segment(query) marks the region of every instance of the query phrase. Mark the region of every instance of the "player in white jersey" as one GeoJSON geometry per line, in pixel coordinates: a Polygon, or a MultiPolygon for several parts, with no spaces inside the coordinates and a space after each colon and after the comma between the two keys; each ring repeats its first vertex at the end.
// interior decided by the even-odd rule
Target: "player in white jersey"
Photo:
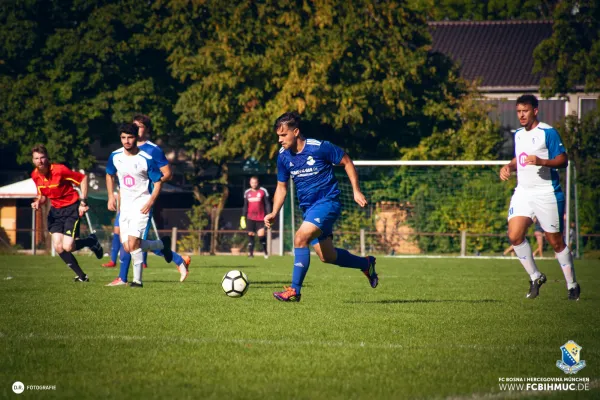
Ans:
{"type": "Polygon", "coordinates": [[[566,280],[569,300],[580,300],[580,287],[576,280],[572,255],[562,236],[565,198],[560,185],[557,168],[565,168],[568,163],[568,157],[558,132],[550,126],[537,120],[538,100],[534,95],[521,95],[516,102],[517,115],[522,126],[515,134],[515,159],[500,169],[500,179],[509,180],[512,170],[517,172],[517,186],[512,197],[508,213],[508,237],[524,268],[530,276],[530,288],[526,298],[533,299],[539,295],[539,289],[546,281],[546,276],[537,269],[530,245],[525,235],[535,216],[545,233],[546,238],[553,248],[566,280]]]}
{"type": "Polygon", "coordinates": [[[149,220],[149,213],[160,193],[162,185],[161,179],[162,175],[152,156],[140,150],[137,146],[138,127],[134,124],[123,124],[119,128],[121,142],[124,147],[113,152],[110,157],[106,168],[107,174],[106,178],[108,195],[108,209],[116,212],[116,200],[114,194],[115,185],[114,176],[118,176],[120,187],[120,221],[121,239],[125,251],[131,254],[134,266],[134,279],[130,287],[142,287],[143,252],[151,250],[162,250],[166,261],[171,263],[172,253],[170,249],[170,238],[152,241],[143,239],[149,220]],[[153,189],[150,193],[150,181],[154,182],[153,189]]]}

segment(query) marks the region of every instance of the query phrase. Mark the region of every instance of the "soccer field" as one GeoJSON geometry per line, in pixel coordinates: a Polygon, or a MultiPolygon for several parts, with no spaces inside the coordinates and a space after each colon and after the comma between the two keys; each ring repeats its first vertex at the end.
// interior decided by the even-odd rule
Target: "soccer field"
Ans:
{"type": "Polygon", "coordinates": [[[0,256],[0,396],[15,399],[11,386],[16,380],[28,385],[52,385],[54,390],[23,393],[28,398],[45,398],[310,399],[393,399],[600,398],[600,260],[576,261],[576,271],[583,290],[580,302],[569,302],[561,269],[553,259],[537,262],[549,279],[536,300],[524,299],[529,286],[526,274],[517,260],[409,259],[378,258],[379,288],[371,289],[361,272],[324,264],[313,257],[300,303],[280,303],[271,294],[290,282],[293,258],[194,257],[187,282],[179,284],[177,271],[158,257],[149,257],[150,267],[144,271],[144,289],[103,286],[117,276],[117,269],[102,269],[97,259],[83,255],[78,258],[92,282],[73,283],[73,275],[57,256],[0,256]],[[555,364],[561,357],[561,346],[571,339],[582,347],[581,358],[588,365],[573,377],[589,379],[590,391],[501,392],[499,378],[567,377],[555,364]],[[245,271],[252,285],[242,299],[230,299],[221,292],[220,279],[231,268],[245,271]]]}

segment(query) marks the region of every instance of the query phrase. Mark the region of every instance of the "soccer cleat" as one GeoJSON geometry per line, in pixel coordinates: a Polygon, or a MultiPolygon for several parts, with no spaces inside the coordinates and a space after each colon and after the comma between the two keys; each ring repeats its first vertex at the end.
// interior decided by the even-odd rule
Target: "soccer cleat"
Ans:
{"type": "Polygon", "coordinates": [[[536,298],[539,294],[539,290],[542,285],[547,281],[545,274],[541,273],[540,277],[532,281],[530,281],[530,288],[528,293],[526,296],[526,298],[532,299],[536,298]]]}
{"type": "Polygon", "coordinates": [[[144,269],[148,268],[146,263],[141,264],[143,265],[143,269],[144,269]]]}
{"type": "Polygon", "coordinates": [[[173,254],[171,248],[171,238],[167,236],[166,236],[162,238],[161,237],[162,244],[163,242],[163,247],[162,251],[166,262],[169,263],[173,260],[173,254]]]}
{"type": "Polygon", "coordinates": [[[88,236],[97,242],[96,243],[96,244],[90,247],[90,250],[94,253],[97,258],[97,259],[101,259],[103,256],[103,249],[95,233],[93,233],[88,236]]]}
{"type": "Polygon", "coordinates": [[[362,271],[365,276],[367,277],[372,288],[376,288],[378,285],[378,276],[375,270],[376,260],[376,258],[372,256],[368,256],[366,257],[368,260],[369,264],[369,268],[362,271]]]}
{"type": "Polygon", "coordinates": [[[75,282],[89,282],[89,279],[87,275],[84,275],[84,277],[75,276],[74,281],[75,282]]]}
{"type": "Polygon", "coordinates": [[[248,254],[248,258],[254,258],[253,254],[248,254]]]}
{"type": "Polygon", "coordinates": [[[118,277],[115,279],[110,283],[104,286],[122,286],[127,285],[127,282],[123,281],[120,277],[118,277]]]}
{"type": "Polygon", "coordinates": [[[269,258],[269,255],[268,254],[264,254],[264,258],[267,259],[269,258]]]}
{"type": "Polygon", "coordinates": [[[143,288],[143,284],[140,282],[139,282],[134,281],[129,284],[129,287],[134,288],[143,288]]]}
{"type": "Polygon", "coordinates": [[[568,300],[578,301],[580,297],[580,286],[578,283],[577,286],[573,288],[568,290],[568,300]]]}
{"type": "Polygon", "coordinates": [[[301,298],[301,294],[296,294],[296,290],[293,288],[284,286],[284,291],[280,292],[274,292],[273,295],[277,300],[287,302],[299,302],[301,298]]]}
{"type": "Polygon", "coordinates": [[[102,263],[102,267],[108,268],[112,268],[116,267],[116,263],[111,260],[110,262],[103,264],[102,263]]]}
{"type": "Polygon", "coordinates": [[[191,262],[191,257],[187,256],[182,256],[182,258],[184,262],[179,266],[178,265],[178,269],[181,275],[180,278],[180,282],[184,282],[186,279],[189,273],[189,266],[191,262]]]}

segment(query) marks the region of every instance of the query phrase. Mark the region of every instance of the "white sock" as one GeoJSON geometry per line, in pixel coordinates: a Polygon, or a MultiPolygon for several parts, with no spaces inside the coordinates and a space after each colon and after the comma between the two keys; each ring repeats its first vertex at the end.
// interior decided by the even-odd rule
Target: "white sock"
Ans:
{"type": "Polygon", "coordinates": [[[140,248],[131,252],[133,267],[134,282],[142,284],[143,258],[143,252],[141,248],[140,248]]]}
{"type": "Polygon", "coordinates": [[[533,257],[532,250],[527,239],[525,239],[521,244],[513,247],[513,248],[521,263],[529,275],[532,281],[539,278],[541,274],[537,268],[533,257]]]}
{"type": "Polygon", "coordinates": [[[567,288],[570,289],[575,288],[577,285],[575,274],[573,258],[569,248],[568,246],[559,253],[554,253],[562,269],[565,279],[567,283],[567,288]]]}
{"type": "Polygon", "coordinates": [[[149,251],[158,250],[162,250],[164,247],[163,242],[160,240],[143,240],[142,238],[141,242],[140,247],[143,251],[146,251],[151,250],[149,251]]]}

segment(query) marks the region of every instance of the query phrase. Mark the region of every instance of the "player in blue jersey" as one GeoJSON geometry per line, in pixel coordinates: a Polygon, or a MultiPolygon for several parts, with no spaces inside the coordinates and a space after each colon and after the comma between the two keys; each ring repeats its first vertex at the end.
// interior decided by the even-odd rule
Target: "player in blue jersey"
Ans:
{"type": "Polygon", "coordinates": [[[572,255],[563,238],[565,199],[559,180],[557,168],[565,168],[568,164],[568,157],[558,132],[550,126],[537,120],[538,100],[534,95],[522,95],[516,101],[517,115],[522,127],[515,132],[515,156],[510,163],[500,169],[500,180],[509,180],[512,170],[517,172],[517,186],[512,197],[508,213],[508,236],[515,252],[530,278],[530,289],[525,297],[532,299],[538,297],[540,287],[547,281],[546,276],[538,270],[529,243],[525,237],[526,232],[536,217],[548,241],[555,251],[555,256],[561,267],[566,280],[569,300],[579,300],[580,288],[576,280],[572,255]]]}
{"type": "Polygon", "coordinates": [[[143,252],[149,251],[163,250],[166,262],[172,261],[172,253],[170,249],[170,238],[165,238],[153,241],[145,240],[144,233],[147,229],[152,208],[161,191],[162,185],[162,173],[152,156],[137,147],[137,141],[138,127],[133,124],[123,124],[119,128],[121,142],[123,147],[111,153],[106,168],[106,180],[108,195],[108,209],[116,212],[117,206],[114,194],[115,184],[115,176],[117,177],[121,188],[120,194],[122,202],[120,209],[119,223],[121,230],[121,241],[125,251],[133,259],[134,269],[134,279],[130,287],[143,287],[142,280],[142,274],[143,252]]]}
{"type": "Polygon", "coordinates": [[[274,127],[281,145],[277,162],[278,174],[278,182],[274,197],[273,211],[264,217],[265,225],[270,228],[283,204],[287,193],[287,183],[290,177],[294,180],[297,191],[299,206],[303,213],[303,222],[294,237],[294,263],[291,287],[284,287],[285,291],[274,293],[274,297],[281,301],[300,302],[302,285],[310,264],[309,243],[313,246],[320,259],[324,262],[361,270],[367,277],[372,288],[378,286],[378,276],[375,270],[376,258],[371,256],[365,257],[355,256],[346,250],[334,247],[332,240],[333,225],[341,213],[341,204],[339,198],[340,191],[333,170],[333,165],[340,165],[344,167],[352,186],[355,200],[362,208],[368,203],[360,190],[358,176],[352,160],[343,150],[329,142],[305,138],[300,131],[300,116],[296,113],[285,113],[276,120],[274,127]]]}
{"type": "MultiPolygon", "coordinates": [[[[145,115],[139,114],[133,117],[133,122],[138,128],[138,137],[137,146],[143,151],[151,155],[160,169],[163,175],[162,182],[166,182],[172,178],[172,173],[167,159],[162,149],[148,139],[152,129],[152,124],[150,118],[145,115]]],[[[131,259],[128,253],[121,251],[121,263],[119,276],[107,286],[118,286],[126,284],[130,261],[131,259]]],[[[188,256],[182,256],[173,251],[173,262],[180,273],[180,282],[184,282],[189,273],[189,266],[192,259],[188,256]]],[[[150,228],[150,222],[144,234],[144,239],[146,239],[150,228]]],[[[155,250],[153,254],[163,256],[162,250],[155,250]]],[[[147,266],[147,253],[144,253],[144,266],[147,266]]],[[[152,214],[150,214],[150,219],[152,218],[152,214]]]]}

